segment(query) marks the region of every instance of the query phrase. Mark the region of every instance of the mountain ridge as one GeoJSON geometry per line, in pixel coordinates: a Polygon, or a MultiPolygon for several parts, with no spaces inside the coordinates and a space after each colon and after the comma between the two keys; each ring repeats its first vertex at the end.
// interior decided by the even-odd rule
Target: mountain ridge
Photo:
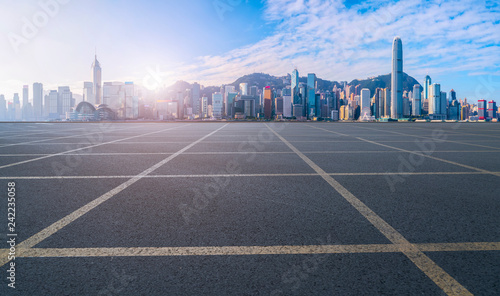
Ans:
{"type": "MultiPolygon", "coordinates": [[[[233,83],[225,84],[234,86],[236,90],[239,90],[240,83],[248,83],[248,87],[257,86],[260,90],[267,86],[270,86],[277,89],[285,88],[286,85],[284,80],[286,80],[288,76],[283,76],[279,77],[264,73],[251,73],[238,78],[233,83]]],[[[360,85],[360,89],[367,88],[369,89],[372,96],[377,88],[391,88],[391,74],[378,75],[379,76],[362,79],[354,79],[347,85],[360,85]]],[[[318,89],[324,91],[328,90],[331,91],[336,85],[339,89],[342,85],[336,81],[331,81],[317,78],[317,83],[318,89]]],[[[412,91],[414,85],[418,84],[422,87],[418,81],[414,78],[403,72],[403,91],[412,91]]],[[[180,80],[166,89],[170,92],[184,91],[194,85],[187,82],[180,80]]],[[[207,86],[201,90],[200,95],[209,96],[215,92],[220,90],[220,86],[207,86]]],[[[299,77],[299,82],[307,83],[307,77],[299,77]]]]}

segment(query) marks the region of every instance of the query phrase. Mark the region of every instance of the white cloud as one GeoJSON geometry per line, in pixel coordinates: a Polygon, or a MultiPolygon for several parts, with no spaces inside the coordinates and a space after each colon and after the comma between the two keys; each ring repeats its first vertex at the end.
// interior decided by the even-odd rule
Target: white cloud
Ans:
{"type": "Polygon", "coordinates": [[[500,23],[500,11],[486,7],[486,1],[459,0],[449,1],[402,0],[394,3],[374,0],[357,5],[347,9],[340,0],[268,0],[265,6],[264,15],[267,21],[277,22],[277,29],[264,39],[252,45],[236,49],[219,56],[207,56],[199,59],[200,64],[185,69],[182,73],[183,78],[187,80],[194,77],[206,84],[228,83],[243,75],[253,71],[281,75],[288,73],[296,66],[303,75],[309,72],[315,72],[319,77],[334,80],[348,80],[367,77],[373,75],[389,73],[390,69],[392,38],[397,35],[401,36],[404,45],[405,71],[416,76],[424,73],[440,73],[452,71],[469,71],[485,73],[496,73],[500,63],[500,23]]]}

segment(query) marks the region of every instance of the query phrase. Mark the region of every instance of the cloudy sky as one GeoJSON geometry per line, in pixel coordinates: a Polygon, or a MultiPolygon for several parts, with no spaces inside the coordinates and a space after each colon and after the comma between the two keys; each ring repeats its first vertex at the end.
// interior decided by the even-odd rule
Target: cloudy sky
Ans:
{"type": "Polygon", "coordinates": [[[52,89],[60,85],[69,85],[74,93],[81,94],[84,81],[91,81],[91,67],[95,50],[102,66],[104,81],[132,81],[152,89],[182,80],[210,85],[229,83],[246,74],[260,72],[281,76],[291,72],[296,66],[302,76],[315,72],[318,77],[329,80],[346,81],[389,73],[391,68],[391,47],[394,36],[401,36],[404,49],[404,71],[421,82],[427,74],[446,91],[455,89],[459,98],[467,98],[473,101],[482,98],[500,100],[500,5],[498,0],[458,0],[454,1],[434,0],[403,0],[397,1],[377,0],[353,1],[331,0],[205,0],[176,1],[79,0],[0,0],[0,66],[0,93],[11,101],[14,92],[22,93],[22,85],[37,82],[42,82],[45,89],[52,89]]]}

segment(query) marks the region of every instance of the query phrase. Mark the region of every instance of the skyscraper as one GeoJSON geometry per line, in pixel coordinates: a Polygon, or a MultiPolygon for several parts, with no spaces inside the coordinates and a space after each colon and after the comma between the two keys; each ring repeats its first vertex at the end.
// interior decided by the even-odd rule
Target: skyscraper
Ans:
{"type": "Polygon", "coordinates": [[[92,66],[93,84],[93,89],[94,103],[97,105],[102,104],[102,69],[101,69],[99,61],[97,60],[97,56],[95,56],[95,60],[92,66]]]}
{"type": "Polygon", "coordinates": [[[421,96],[420,85],[416,84],[415,84],[413,88],[413,100],[412,109],[413,107],[412,114],[414,116],[420,116],[422,107],[421,106],[421,96]]]}
{"type": "Polygon", "coordinates": [[[93,105],[95,105],[95,102],[93,88],[93,83],[91,82],[84,82],[83,93],[83,101],[85,101],[93,105]]]}
{"type": "Polygon", "coordinates": [[[48,115],[49,119],[60,119],[60,115],[58,111],[58,104],[59,106],[58,98],[58,94],[57,90],[51,90],[48,96],[46,96],[45,104],[46,110],[46,114],[48,115]]]}
{"type": "Polygon", "coordinates": [[[486,100],[478,100],[478,119],[481,120],[485,120],[487,117],[487,107],[486,100]]]}
{"type": "Polygon", "coordinates": [[[360,120],[362,120],[371,116],[370,105],[370,90],[366,88],[362,88],[360,97],[361,103],[361,109],[360,120]]]}
{"type": "Polygon", "coordinates": [[[431,95],[430,90],[430,86],[432,85],[432,81],[429,75],[428,74],[425,78],[424,89],[424,98],[422,99],[426,100],[430,99],[431,95]]]}
{"type": "Polygon", "coordinates": [[[34,83],[33,86],[33,104],[34,114],[35,120],[41,120],[44,115],[43,108],[43,84],[41,83],[34,83]]]}
{"type": "Polygon", "coordinates": [[[202,110],[201,114],[202,118],[207,118],[208,116],[208,97],[202,97],[202,101],[201,99],[202,105],[201,103],[202,110]]]}
{"type": "Polygon", "coordinates": [[[22,112],[20,100],[19,95],[18,93],[14,93],[13,101],[14,113],[14,120],[18,121],[22,120],[22,112]]]}
{"type": "Polygon", "coordinates": [[[316,114],[316,76],[314,73],[310,73],[309,75],[308,73],[307,84],[307,115],[310,120],[311,118],[316,116],[320,116],[320,114],[316,114]]]}
{"type": "Polygon", "coordinates": [[[434,84],[433,83],[429,89],[430,98],[429,99],[429,115],[438,115],[442,114],[441,111],[441,95],[440,84],[434,84]]]}
{"type": "Polygon", "coordinates": [[[393,43],[392,69],[391,86],[391,117],[395,119],[404,117],[403,116],[403,53],[402,40],[398,37],[395,37],[393,43]]]}
{"type": "Polygon", "coordinates": [[[5,99],[4,95],[0,95],[0,120],[7,120],[7,103],[5,99]]]}
{"type": "Polygon", "coordinates": [[[26,108],[28,106],[29,98],[29,87],[28,85],[24,85],[23,88],[23,96],[22,101],[23,99],[23,105],[22,103],[23,108],[26,108]]]}
{"type": "Polygon", "coordinates": [[[487,110],[488,118],[491,119],[497,118],[497,109],[496,102],[492,100],[490,101],[489,101],[487,106],[488,108],[487,110]]]}
{"type": "Polygon", "coordinates": [[[248,83],[240,83],[240,92],[241,96],[248,95],[248,83]]]}
{"type": "Polygon", "coordinates": [[[272,108],[273,94],[272,90],[270,86],[267,86],[264,90],[264,118],[267,119],[272,119],[272,108]]]}
{"type": "Polygon", "coordinates": [[[201,110],[200,105],[200,85],[196,82],[192,85],[191,98],[191,103],[193,115],[199,115],[201,110]]]}
{"type": "Polygon", "coordinates": [[[300,100],[299,91],[299,73],[297,69],[294,69],[291,76],[291,88],[292,104],[301,104],[300,100]]]}
{"type": "Polygon", "coordinates": [[[383,89],[384,99],[384,116],[386,117],[390,117],[391,115],[391,92],[388,88],[384,88],[386,89],[383,89]]]}
{"type": "Polygon", "coordinates": [[[71,107],[73,107],[72,104],[72,92],[71,92],[69,87],[67,86],[63,86],[58,88],[58,113],[63,117],[65,117],[67,112],[70,112],[71,107]]]}
{"type": "Polygon", "coordinates": [[[217,92],[212,95],[213,115],[215,118],[220,119],[222,118],[223,108],[223,96],[221,93],[217,92]]]}

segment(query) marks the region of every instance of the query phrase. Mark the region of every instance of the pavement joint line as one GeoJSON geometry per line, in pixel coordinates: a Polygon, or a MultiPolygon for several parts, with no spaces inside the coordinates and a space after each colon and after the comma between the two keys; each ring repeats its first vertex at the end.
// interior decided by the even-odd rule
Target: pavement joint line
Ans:
{"type": "MultiPolygon", "coordinates": [[[[28,136],[33,135],[47,134],[57,132],[57,131],[39,132],[30,133],[28,134],[22,133],[23,131],[24,130],[20,129],[12,133],[21,133],[17,135],[15,135],[4,137],[0,137],[0,141],[2,139],[7,139],[20,137],[24,137],[28,136]]],[[[74,129],[64,130],[64,132],[76,131],[80,130],[84,130],[86,128],[76,128],[74,129]]]]}
{"type": "MultiPolygon", "coordinates": [[[[401,148],[387,145],[373,141],[358,137],[352,136],[358,139],[369,143],[388,148],[424,157],[446,163],[458,166],[472,170],[500,177],[500,172],[494,172],[467,165],[452,161],[440,158],[422,153],[415,151],[411,151],[401,148]]],[[[323,130],[332,133],[338,133],[327,129],[307,125],[313,128],[323,130]]],[[[433,152],[437,153],[440,151],[435,151],[433,152]]],[[[379,131],[381,130],[376,130],[379,131]]]]}
{"type": "MultiPolygon", "coordinates": [[[[261,174],[217,174],[195,175],[149,175],[142,177],[145,178],[159,179],[164,178],[216,178],[220,177],[227,178],[256,177],[297,177],[318,176],[322,176],[317,173],[299,173],[277,174],[269,174],[263,173],[261,174]]],[[[489,175],[491,172],[402,172],[404,173],[396,172],[382,172],[378,173],[325,173],[330,176],[375,176],[398,175],[413,176],[436,175],[489,175]]],[[[81,179],[129,179],[134,177],[134,175],[122,175],[106,176],[101,176],[14,176],[0,177],[0,180],[66,180],[81,179]]],[[[491,173],[500,174],[500,172],[493,172],[491,173]]]]}
{"type": "Polygon", "coordinates": [[[265,126],[280,139],[304,161],[313,169],[343,197],[348,202],[377,229],[389,240],[426,275],[439,287],[448,295],[473,295],[469,291],[421,251],[418,247],[411,243],[401,234],[384,220],[331,176],[329,175],[315,163],[274,130],[269,127],[266,123],[265,126]]]}
{"type": "MultiPolygon", "coordinates": [[[[105,133],[106,132],[100,131],[96,132],[91,132],[87,133],[68,136],[58,137],[31,141],[19,143],[15,143],[0,145],[0,148],[16,146],[20,146],[27,145],[25,146],[36,145],[59,145],[57,144],[63,145],[78,144],[80,143],[39,143],[42,142],[55,140],[62,139],[73,138],[83,136],[105,133]]],[[[88,138],[84,138],[82,139],[87,139],[88,141],[88,138]]],[[[125,130],[123,129],[117,129],[120,130],[125,130]]],[[[139,128],[137,127],[132,127],[135,128],[139,128]]],[[[128,129],[130,128],[125,128],[128,129]]]]}
{"type": "MultiPolygon", "coordinates": [[[[18,249],[30,249],[74,221],[108,200],[114,196],[132,185],[165,164],[192,147],[199,143],[204,139],[216,133],[228,125],[228,122],[222,126],[190,144],[178,151],[174,154],[166,158],[137,175],[111,190],[83,206],[35,234],[17,245],[18,249]]],[[[10,261],[5,251],[0,258],[0,267],[4,265],[10,261]]]]}
{"type": "MultiPolygon", "coordinates": [[[[76,145],[81,143],[79,142],[68,142],[46,143],[38,143],[42,141],[48,141],[52,139],[46,139],[47,140],[42,140],[23,143],[19,143],[7,144],[3,146],[0,146],[0,148],[15,146],[40,146],[47,145],[47,146],[54,145],[76,145]]],[[[331,140],[333,141],[288,141],[294,143],[327,143],[331,144],[346,143],[359,143],[359,141],[337,141],[331,140]]],[[[155,141],[151,142],[141,141],[140,144],[163,144],[161,145],[170,144],[187,144],[192,142],[190,141],[182,141],[174,142],[176,141],[160,142],[155,141]]],[[[414,141],[376,141],[382,143],[414,143],[414,141]]],[[[202,144],[223,144],[228,143],[225,141],[206,141],[202,144]]],[[[135,145],[140,142],[121,142],[119,143],[113,143],[120,145],[135,145]]],[[[246,143],[249,141],[231,141],[231,143],[246,143]]],[[[282,143],[279,141],[267,141],[267,143],[282,143]]],[[[500,150],[496,148],[492,148],[494,152],[500,152],[500,150]]],[[[100,133],[98,132],[94,133],[88,133],[88,135],[100,133]]],[[[491,147],[489,146],[479,146],[485,148],[491,147]]],[[[465,144],[465,142],[461,142],[459,143],[465,144]]],[[[71,135],[67,137],[72,137],[71,135]]],[[[57,139],[59,138],[52,138],[57,139]]]]}
{"type": "MultiPolygon", "coordinates": [[[[400,249],[406,247],[394,244],[367,244],[345,245],[339,244],[337,245],[291,245],[269,246],[216,246],[194,247],[116,247],[94,248],[39,248],[19,249],[15,257],[24,258],[46,258],[105,257],[158,257],[181,256],[232,256],[255,255],[300,255],[323,254],[342,254],[375,253],[401,253],[400,249]]],[[[500,242],[467,242],[465,243],[427,243],[413,244],[422,252],[459,252],[500,251],[500,242]]],[[[0,254],[5,254],[9,252],[9,249],[0,249],[0,254]]]]}
{"type": "MultiPolygon", "coordinates": [[[[237,152],[233,151],[221,152],[208,151],[206,152],[186,152],[182,155],[230,155],[239,154],[243,155],[252,154],[294,154],[294,152],[284,151],[275,151],[237,152]]],[[[148,153],[134,152],[126,153],[114,152],[112,153],[67,153],[63,155],[72,156],[120,156],[143,155],[169,155],[175,152],[164,152],[148,153]]],[[[345,151],[339,150],[334,151],[301,151],[305,154],[347,154],[386,153],[399,153],[402,151],[388,150],[345,151]]],[[[457,150],[439,150],[434,153],[500,153],[500,151],[480,150],[467,150],[463,151],[457,150]]],[[[47,156],[53,154],[0,154],[0,157],[26,157],[47,156]]]]}
{"type": "MultiPolygon", "coordinates": [[[[401,135],[413,137],[418,138],[429,139],[433,140],[433,138],[431,137],[426,136],[422,136],[407,134],[392,131],[386,130],[382,130],[371,128],[356,126],[359,128],[373,130],[383,132],[387,132],[392,133],[397,135],[401,135]]],[[[441,140],[439,141],[454,143],[472,146],[480,147],[498,150],[500,151],[500,147],[494,147],[483,145],[476,144],[463,142],[450,140],[441,140]]]]}
{"type": "MultiPolygon", "coordinates": [[[[450,133],[458,135],[463,135],[480,136],[485,136],[489,137],[498,138],[500,139],[500,136],[490,135],[481,135],[469,133],[455,132],[450,130],[446,130],[447,133],[450,133]]],[[[404,126],[410,129],[414,129],[423,130],[429,131],[427,129],[419,127],[414,127],[404,126]]]]}
{"type": "Polygon", "coordinates": [[[49,155],[36,158],[23,161],[6,165],[0,166],[0,169],[2,169],[19,165],[27,163],[45,159],[50,158],[56,156],[66,155],[68,153],[79,151],[91,148],[93,148],[105,145],[110,144],[124,140],[141,137],[141,136],[146,135],[164,132],[170,130],[175,129],[179,129],[177,128],[188,126],[188,125],[183,126],[183,125],[173,127],[169,128],[140,135],[130,137],[97,144],[79,148],[74,149],[58,153],[51,154],[49,155]]]}

